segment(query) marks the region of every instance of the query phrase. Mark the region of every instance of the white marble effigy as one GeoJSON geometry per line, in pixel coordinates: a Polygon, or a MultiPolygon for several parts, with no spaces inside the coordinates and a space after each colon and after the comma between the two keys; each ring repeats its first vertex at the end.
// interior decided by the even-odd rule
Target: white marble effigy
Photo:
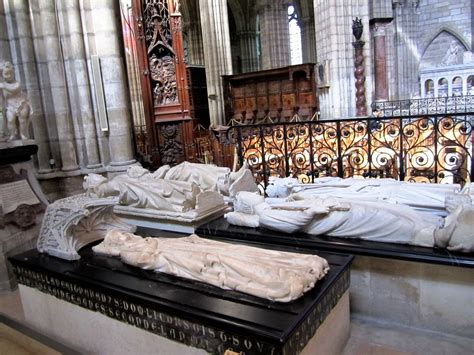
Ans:
{"type": "Polygon", "coordinates": [[[215,241],[201,238],[194,234],[187,237],[177,238],[143,238],[134,234],[111,230],[106,235],[104,241],[92,248],[95,253],[110,256],[119,256],[124,263],[142,268],[198,281],[229,290],[235,290],[274,301],[283,302],[289,302],[295,300],[314,287],[316,283],[324,277],[330,269],[327,260],[315,255],[302,254],[272,250],[248,246],[215,241]]]}
{"type": "Polygon", "coordinates": [[[375,202],[386,202],[391,204],[406,205],[420,212],[446,217],[450,211],[446,205],[446,199],[455,196],[467,198],[472,198],[470,185],[463,188],[458,184],[440,184],[414,183],[396,180],[388,178],[376,179],[340,178],[334,177],[315,178],[314,183],[302,184],[295,178],[271,178],[269,184],[266,189],[266,193],[269,198],[266,202],[273,203],[278,203],[285,199],[300,200],[314,198],[336,198],[348,200],[375,202]]]}
{"type": "Polygon", "coordinates": [[[268,204],[262,196],[247,192],[241,192],[237,195],[233,212],[228,213],[224,216],[230,224],[252,228],[261,227],[285,233],[293,233],[300,232],[316,235],[323,235],[332,237],[351,238],[382,242],[416,245],[418,246],[446,248],[451,251],[470,252],[474,251],[474,207],[471,203],[470,198],[466,200],[462,199],[451,205],[452,210],[445,219],[434,214],[422,213],[409,206],[390,203],[383,201],[376,201],[309,196],[306,200],[302,194],[302,199],[279,203],[268,204]]]}

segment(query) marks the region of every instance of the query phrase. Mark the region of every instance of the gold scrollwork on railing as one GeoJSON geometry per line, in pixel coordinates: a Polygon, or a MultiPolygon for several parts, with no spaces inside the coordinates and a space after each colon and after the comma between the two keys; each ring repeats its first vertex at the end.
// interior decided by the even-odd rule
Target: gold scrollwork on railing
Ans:
{"type": "Polygon", "coordinates": [[[266,184],[270,176],[288,176],[297,177],[302,182],[311,182],[314,178],[322,176],[336,176],[389,177],[403,180],[420,182],[463,183],[470,181],[472,174],[473,141],[472,134],[472,115],[458,115],[388,118],[306,122],[290,122],[274,124],[235,126],[230,129],[237,145],[241,160],[247,162],[254,173],[258,182],[266,184]]]}

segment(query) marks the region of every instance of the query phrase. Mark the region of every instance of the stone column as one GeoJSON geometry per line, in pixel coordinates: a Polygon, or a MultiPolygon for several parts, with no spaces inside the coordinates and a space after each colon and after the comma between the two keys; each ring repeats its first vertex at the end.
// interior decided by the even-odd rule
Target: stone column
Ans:
{"type": "Polygon", "coordinates": [[[387,70],[386,44],[385,43],[385,23],[381,22],[375,22],[374,25],[373,35],[374,39],[374,74],[375,86],[375,101],[384,101],[388,100],[387,70]]]}
{"type": "Polygon", "coordinates": [[[196,21],[191,21],[188,28],[187,35],[189,60],[189,64],[196,65],[204,65],[203,41],[201,29],[200,22],[196,21]]]}
{"type": "Polygon", "coordinates": [[[289,27],[288,18],[288,4],[284,1],[262,0],[258,9],[260,16],[260,28],[262,59],[262,69],[269,69],[287,66],[291,64],[290,59],[289,27]]]}
{"type": "Polygon", "coordinates": [[[205,38],[203,45],[206,70],[206,77],[208,96],[210,120],[211,124],[225,124],[224,96],[221,75],[232,75],[232,62],[228,20],[227,1],[215,0],[205,0],[200,2],[201,28],[205,38]]]}
{"type": "Polygon", "coordinates": [[[119,171],[124,170],[131,164],[135,163],[132,141],[132,124],[129,107],[129,98],[126,87],[126,80],[120,42],[122,37],[118,21],[116,17],[118,9],[119,2],[113,0],[91,1],[83,1],[85,14],[93,27],[94,33],[94,38],[90,37],[95,48],[90,48],[91,54],[97,54],[100,59],[103,83],[94,83],[94,85],[103,84],[109,128],[109,140],[110,162],[109,171],[119,171]]]}
{"type": "Polygon", "coordinates": [[[309,16],[308,16],[301,19],[300,23],[301,27],[302,48],[303,54],[303,63],[316,63],[316,42],[315,33],[314,18],[309,16]]]}
{"type": "Polygon", "coordinates": [[[396,81],[397,91],[396,95],[392,95],[391,99],[400,99],[398,100],[408,99],[413,95],[419,93],[419,85],[418,81],[419,69],[419,63],[421,56],[420,49],[413,43],[417,43],[419,26],[418,17],[418,0],[394,2],[395,42],[397,60],[395,63],[395,72],[398,73],[395,79],[396,81]]]}
{"type": "Polygon", "coordinates": [[[5,6],[3,1],[1,2],[0,3],[0,62],[9,61],[11,62],[11,56],[7,27],[7,23],[5,13],[5,6]]]}
{"type": "MultiPolygon", "coordinates": [[[[32,110],[30,117],[34,134],[34,138],[38,147],[37,157],[38,171],[39,175],[48,173],[52,171],[50,164],[51,153],[48,135],[48,128],[46,122],[46,118],[44,113],[36,63],[37,51],[34,45],[34,39],[30,20],[28,12],[28,1],[24,0],[9,0],[3,2],[7,27],[7,31],[0,30],[0,36],[8,34],[8,38],[10,46],[4,41],[1,45],[1,52],[6,53],[10,48],[12,64],[15,66],[16,79],[20,81],[22,85],[22,89],[26,92],[30,102],[32,110]]],[[[32,4],[31,9],[32,14],[38,13],[38,5],[32,4]]],[[[40,49],[45,50],[44,46],[40,49]]]]}
{"type": "MultiPolygon", "coordinates": [[[[357,16],[367,22],[369,10],[367,2],[360,2],[356,0],[342,0],[338,1],[326,0],[314,1],[314,9],[316,41],[317,62],[325,65],[325,71],[328,86],[319,89],[319,96],[321,119],[345,118],[356,115],[354,88],[355,88],[353,48],[352,43],[354,39],[351,27],[352,19],[357,16]]],[[[367,80],[366,87],[367,101],[371,102],[372,86],[371,70],[367,60],[365,70],[367,80]]],[[[369,31],[364,31],[361,39],[366,43],[363,49],[363,53],[365,57],[371,56],[371,41],[369,31]]]]}
{"type": "MultiPolygon", "coordinates": [[[[7,26],[4,7],[4,3],[0,1],[0,69],[3,62],[7,61],[11,61],[11,55],[8,37],[7,26]]],[[[0,139],[6,135],[6,119],[5,114],[3,111],[4,105],[3,96],[4,95],[0,94],[0,139]]],[[[0,81],[2,80],[0,77],[0,81]]]]}
{"type": "Polygon", "coordinates": [[[76,98],[71,103],[71,110],[74,126],[77,147],[81,157],[81,166],[92,169],[101,167],[97,141],[95,121],[90,91],[90,87],[84,42],[81,17],[79,4],[79,0],[69,0],[64,2],[58,1],[60,26],[64,53],[64,59],[68,88],[70,96],[76,98]]]}
{"type": "Polygon", "coordinates": [[[246,31],[243,31],[238,34],[240,41],[241,54],[242,62],[242,72],[250,72],[259,70],[259,59],[257,53],[257,43],[258,33],[255,31],[250,30],[246,31]]]}
{"type": "MultiPolygon", "coordinates": [[[[58,25],[56,13],[55,3],[47,0],[38,0],[36,8],[32,15],[32,20],[34,25],[35,47],[37,54],[37,59],[41,72],[41,86],[44,104],[50,112],[51,116],[49,119],[54,122],[57,135],[57,149],[58,147],[61,163],[61,170],[69,175],[80,174],[77,158],[76,148],[74,138],[74,129],[70,109],[69,99],[64,68],[63,55],[58,32],[58,25]]],[[[52,136],[50,133],[49,137],[51,140],[52,136]]],[[[59,165],[57,161],[55,165],[59,165]]]]}

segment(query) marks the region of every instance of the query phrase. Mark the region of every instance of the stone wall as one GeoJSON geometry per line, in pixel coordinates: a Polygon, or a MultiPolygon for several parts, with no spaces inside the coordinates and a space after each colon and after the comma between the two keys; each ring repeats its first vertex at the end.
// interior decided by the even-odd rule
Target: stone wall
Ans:
{"type": "Polygon", "coordinates": [[[372,100],[372,78],[371,59],[372,47],[369,28],[369,7],[367,1],[345,0],[336,2],[327,0],[315,0],[314,4],[315,18],[316,44],[317,62],[329,66],[328,70],[327,87],[320,89],[319,95],[321,110],[321,118],[326,119],[348,117],[354,116],[356,112],[355,107],[355,94],[354,61],[353,57],[354,49],[352,43],[355,39],[352,33],[352,20],[356,17],[362,18],[364,31],[361,39],[366,42],[363,51],[365,59],[366,91],[366,100],[369,105],[372,100]]]}
{"type": "Polygon", "coordinates": [[[351,271],[351,285],[350,289],[351,311],[359,316],[377,319],[409,326],[466,337],[474,338],[474,286],[474,274],[470,268],[437,265],[372,257],[356,256],[351,271]]]}
{"type": "Polygon", "coordinates": [[[419,70],[428,67],[439,66],[452,42],[456,41],[460,49],[458,55],[458,64],[462,63],[463,51],[472,50],[472,13],[474,5],[470,0],[462,0],[455,2],[436,0],[401,0],[365,1],[347,0],[335,2],[324,0],[314,0],[316,36],[317,62],[329,66],[329,76],[328,85],[320,88],[321,119],[327,119],[353,116],[355,112],[355,99],[353,52],[351,43],[354,39],[351,33],[351,19],[357,16],[362,18],[365,32],[362,39],[367,43],[364,48],[366,83],[366,94],[368,106],[373,100],[375,55],[373,51],[374,45],[374,33],[370,33],[368,25],[370,19],[374,30],[373,22],[385,21],[385,47],[386,55],[388,100],[408,99],[420,95],[419,70]]]}
{"type": "Polygon", "coordinates": [[[406,99],[420,95],[419,70],[428,67],[442,66],[442,60],[452,42],[456,41],[460,48],[458,56],[458,64],[462,63],[462,51],[471,50],[472,36],[472,9],[474,5],[470,0],[461,0],[456,2],[435,0],[402,0],[394,2],[394,19],[392,26],[392,39],[395,50],[393,54],[395,61],[390,68],[392,72],[390,82],[391,100],[406,99]]]}

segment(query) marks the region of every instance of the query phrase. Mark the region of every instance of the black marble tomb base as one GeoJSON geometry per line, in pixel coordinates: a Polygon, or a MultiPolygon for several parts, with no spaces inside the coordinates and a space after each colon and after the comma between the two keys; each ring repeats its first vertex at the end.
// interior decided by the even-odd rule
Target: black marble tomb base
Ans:
{"type": "Polygon", "coordinates": [[[467,253],[451,252],[445,249],[422,247],[391,243],[378,242],[348,238],[318,236],[302,233],[287,234],[270,230],[263,228],[252,228],[236,226],[229,224],[224,217],[202,225],[196,230],[196,234],[204,237],[226,241],[244,241],[248,243],[285,246],[297,248],[304,250],[315,250],[335,252],[359,255],[381,257],[402,260],[463,267],[474,268],[474,253],[467,253]]]}
{"type": "MultiPolygon", "coordinates": [[[[352,256],[335,253],[316,253],[329,261],[331,269],[324,279],[317,283],[316,287],[301,298],[290,303],[274,302],[232,291],[227,291],[198,282],[187,280],[164,274],[147,271],[123,264],[118,258],[94,255],[89,245],[80,251],[81,259],[73,262],[66,261],[43,254],[33,250],[11,258],[19,283],[79,306],[105,315],[179,342],[206,350],[211,353],[222,353],[227,349],[248,354],[293,354],[301,351],[336,304],[349,286],[349,272],[352,256]]],[[[293,248],[278,247],[278,250],[297,251],[293,248]]]]}

